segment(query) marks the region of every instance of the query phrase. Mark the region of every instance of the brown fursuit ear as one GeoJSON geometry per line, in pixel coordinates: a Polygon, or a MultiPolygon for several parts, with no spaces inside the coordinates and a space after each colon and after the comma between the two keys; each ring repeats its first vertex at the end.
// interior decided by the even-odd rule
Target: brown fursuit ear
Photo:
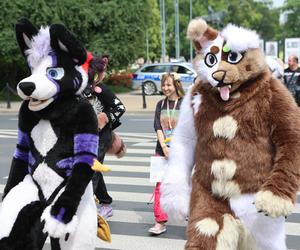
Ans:
{"type": "Polygon", "coordinates": [[[209,26],[207,25],[206,21],[200,18],[198,18],[190,21],[187,31],[187,38],[193,41],[193,43],[197,51],[201,50],[202,46],[202,43],[207,42],[205,41],[213,40],[218,36],[218,32],[209,26]]]}

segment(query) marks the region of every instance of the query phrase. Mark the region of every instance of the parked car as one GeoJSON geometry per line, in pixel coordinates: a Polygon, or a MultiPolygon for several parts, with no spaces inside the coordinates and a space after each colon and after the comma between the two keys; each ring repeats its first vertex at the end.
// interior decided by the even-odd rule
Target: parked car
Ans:
{"type": "Polygon", "coordinates": [[[184,90],[187,90],[189,85],[193,84],[195,79],[197,75],[195,70],[193,69],[192,64],[188,63],[158,63],[154,64],[148,64],[143,66],[139,69],[133,74],[132,85],[133,89],[141,89],[143,83],[146,96],[147,95],[153,95],[161,90],[161,86],[160,82],[161,78],[161,75],[167,72],[175,72],[179,74],[184,90]]]}

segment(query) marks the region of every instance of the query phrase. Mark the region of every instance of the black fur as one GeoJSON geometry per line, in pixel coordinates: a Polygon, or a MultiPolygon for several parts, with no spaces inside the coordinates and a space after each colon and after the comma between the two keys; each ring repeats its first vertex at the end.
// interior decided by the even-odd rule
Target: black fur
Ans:
{"type": "Polygon", "coordinates": [[[33,36],[34,36],[38,33],[38,29],[28,20],[25,18],[20,18],[16,24],[15,29],[17,41],[21,50],[22,53],[24,57],[25,56],[25,52],[28,48],[24,40],[23,34],[24,34],[31,40],[33,36]]]}
{"type": "Polygon", "coordinates": [[[76,65],[82,65],[86,60],[86,51],[80,42],[76,39],[74,35],[67,30],[63,25],[59,24],[54,24],[50,26],[51,47],[56,50],[62,50],[61,46],[60,46],[58,41],[59,41],[67,48],[68,52],[75,61],[76,65]]]}
{"type": "Polygon", "coordinates": [[[36,201],[29,204],[22,209],[18,215],[11,232],[10,237],[1,239],[0,244],[0,250],[38,250],[42,249],[47,236],[42,233],[42,225],[40,221],[40,217],[42,213],[45,206],[40,201],[36,201]]]}

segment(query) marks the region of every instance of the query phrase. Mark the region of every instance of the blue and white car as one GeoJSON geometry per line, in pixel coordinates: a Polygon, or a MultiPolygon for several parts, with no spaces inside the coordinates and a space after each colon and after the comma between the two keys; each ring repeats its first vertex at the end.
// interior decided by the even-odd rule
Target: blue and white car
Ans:
{"type": "Polygon", "coordinates": [[[167,72],[175,72],[179,74],[183,88],[187,90],[190,85],[193,84],[195,79],[197,75],[195,70],[193,69],[192,64],[188,63],[157,63],[153,64],[148,64],[143,66],[139,69],[133,74],[133,86],[132,84],[133,89],[141,89],[142,84],[144,84],[145,95],[153,95],[161,90],[161,75],[167,72]]]}

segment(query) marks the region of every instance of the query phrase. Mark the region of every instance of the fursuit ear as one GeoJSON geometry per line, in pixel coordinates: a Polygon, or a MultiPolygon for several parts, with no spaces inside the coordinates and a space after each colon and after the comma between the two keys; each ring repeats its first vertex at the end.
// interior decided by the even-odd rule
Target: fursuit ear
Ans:
{"type": "Polygon", "coordinates": [[[207,25],[206,21],[200,18],[196,18],[196,19],[191,20],[188,26],[187,33],[187,38],[194,42],[193,43],[197,51],[200,51],[206,42],[214,40],[218,36],[218,32],[214,29],[211,27],[207,25]]]}
{"type": "Polygon", "coordinates": [[[85,62],[87,58],[87,54],[85,49],[84,47],[78,39],[68,30],[63,25],[59,24],[55,24],[50,26],[50,30],[51,46],[54,50],[61,50],[66,52],[72,57],[74,61],[77,65],[81,65],[85,62]]]}
{"type": "Polygon", "coordinates": [[[22,18],[18,20],[15,26],[15,29],[17,41],[23,55],[24,56],[26,57],[25,52],[27,50],[31,48],[32,37],[38,34],[38,30],[29,20],[25,18],[22,18]]]}

